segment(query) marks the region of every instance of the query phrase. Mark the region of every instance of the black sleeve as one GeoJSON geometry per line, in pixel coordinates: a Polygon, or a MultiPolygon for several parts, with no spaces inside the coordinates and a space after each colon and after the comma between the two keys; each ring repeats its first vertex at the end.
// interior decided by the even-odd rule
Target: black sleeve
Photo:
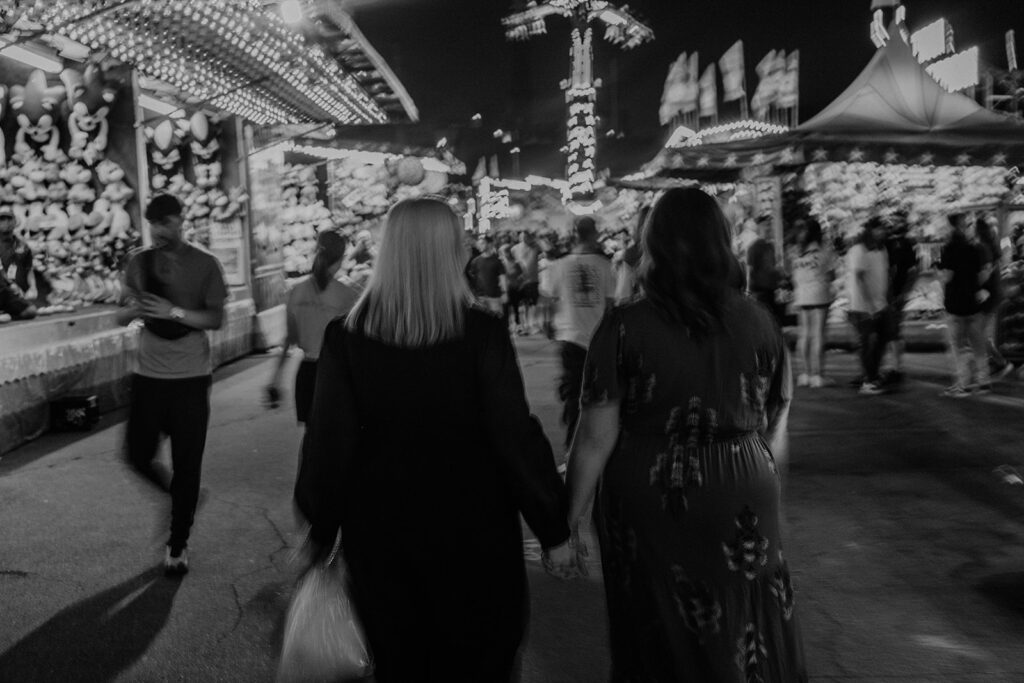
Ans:
{"type": "Polygon", "coordinates": [[[347,333],[344,327],[344,318],[331,321],[325,332],[323,347],[318,362],[314,394],[302,446],[302,460],[295,488],[295,503],[311,525],[310,539],[321,545],[332,545],[340,526],[341,518],[341,491],[347,468],[354,458],[358,444],[358,426],[351,372],[346,358],[345,349],[347,333]]]}
{"type": "Polygon", "coordinates": [[[11,314],[12,318],[18,318],[29,308],[30,304],[14,287],[7,279],[4,274],[0,271],[0,312],[11,314]]]}
{"type": "Polygon", "coordinates": [[[568,505],[565,487],[556,470],[552,449],[538,419],[530,413],[515,350],[507,330],[501,320],[488,320],[478,358],[479,377],[484,421],[492,446],[522,514],[544,548],[556,546],[566,541],[570,534],[566,519],[568,505]]]}

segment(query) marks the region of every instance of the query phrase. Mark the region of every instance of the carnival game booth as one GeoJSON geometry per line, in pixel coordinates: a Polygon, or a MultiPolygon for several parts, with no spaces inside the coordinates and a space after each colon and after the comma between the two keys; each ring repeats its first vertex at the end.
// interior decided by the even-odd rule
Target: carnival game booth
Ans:
{"type": "Polygon", "coordinates": [[[306,3],[307,17],[288,25],[274,7],[244,0],[123,3],[113,0],[90,2],[27,2],[8,16],[0,38],[0,69],[9,115],[3,125],[6,157],[0,165],[0,192],[19,216],[18,235],[34,256],[32,284],[28,293],[50,317],[0,324],[0,455],[49,428],[51,402],[70,396],[91,396],[101,412],[123,404],[138,328],[118,328],[113,313],[120,297],[120,270],[129,248],[149,242],[139,209],[154,192],[172,192],[184,200],[187,236],[219,257],[231,290],[223,329],[210,334],[217,365],[250,353],[258,321],[252,286],[248,156],[254,130],[279,125],[379,124],[416,117],[401,86],[346,17],[329,3],[306,3]],[[10,65],[12,53],[29,67],[10,65]]]}
{"type": "MultiPolygon", "coordinates": [[[[948,232],[947,214],[980,205],[995,208],[1009,204],[1021,186],[1013,167],[1024,162],[1024,123],[984,109],[968,97],[944,90],[917,61],[899,31],[892,31],[893,37],[876,54],[856,80],[817,116],[790,131],[710,144],[687,145],[684,141],[664,150],[639,173],[618,183],[636,187],[663,187],[684,183],[733,184],[754,201],[743,202],[733,214],[760,215],[768,207],[775,220],[777,250],[784,263],[787,245],[795,238],[786,231],[788,220],[803,213],[816,217],[840,251],[871,216],[905,212],[920,253],[923,271],[905,310],[907,341],[942,343],[942,289],[931,266],[948,232]]],[[[851,333],[843,323],[848,302],[841,267],[836,281],[837,296],[830,314],[830,337],[841,341],[851,333]]]]}

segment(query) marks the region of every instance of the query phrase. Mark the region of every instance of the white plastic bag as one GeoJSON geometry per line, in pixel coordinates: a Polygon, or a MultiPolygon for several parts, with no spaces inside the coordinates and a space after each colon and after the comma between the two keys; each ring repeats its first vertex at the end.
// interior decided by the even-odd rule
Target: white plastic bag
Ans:
{"type": "Polygon", "coordinates": [[[373,663],[364,632],[348,592],[347,568],[337,552],[330,562],[315,564],[306,572],[297,585],[288,610],[284,630],[284,638],[277,678],[278,683],[303,683],[357,681],[372,675],[373,663]]]}

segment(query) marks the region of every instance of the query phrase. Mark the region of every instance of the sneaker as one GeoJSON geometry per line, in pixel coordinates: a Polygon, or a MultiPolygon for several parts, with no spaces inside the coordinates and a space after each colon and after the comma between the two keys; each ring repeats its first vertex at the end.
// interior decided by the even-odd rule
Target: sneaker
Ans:
{"type": "Polygon", "coordinates": [[[819,388],[835,386],[835,381],[829,378],[818,375],[810,376],[809,383],[810,388],[819,388]]]}
{"type": "Polygon", "coordinates": [[[172,549],[167,545],[163,564],[166,575],[183,575],[187,573],[189,569],[188,554],[187,548],[180,549],[177,554],[172,554],[172,549]]]}
{"type": "Polygon", "coordinates": [[[959,386],[952,386],[943,391],[940,395],[944,397],[955,398],[966,398],[971,396],[971,392],[959,386]]]}
{"type": "Polygon", "coordinates": [[[861,386],[859,392],[862,395],[879,395],[885,392],[877,383],[871,382],[864,382],[861,386]]]}
{"type": "Polygon", "coordinates": [[[1015,367],[1013,363],[1008,362],[990,375],[993,382],[1003,380],[1014,371],[1015,367]]]}
{"type": "Polygon", "coordinates": [[[974,393],[979,395],[984,394],[990,394],[992,391],[992,384],[988,383],[983,384],[979,384],[974,391],[974,393]]]}
{"type": "Polygon", "coordinates": [[[810,377],[805,373],[800,373],[797,378],[796,385],[799,387],[806,387],[810,386],[810,377]]]}
{"type": "Polygon", "coordinates": [[[564,476],[566,474],[567,470],[567,463],[562,463],[558,465],[557,466],[557,473],[564,476]]]}

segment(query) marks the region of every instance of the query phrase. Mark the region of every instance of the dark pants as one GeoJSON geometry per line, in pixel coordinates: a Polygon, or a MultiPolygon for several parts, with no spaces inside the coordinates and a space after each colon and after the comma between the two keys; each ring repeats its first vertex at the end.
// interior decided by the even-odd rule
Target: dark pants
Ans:
{"type": "Polygon", "coordinates": [[[887,341],[886,327],[889,320],[888,310],[873,315],[863,312],[849,311],[849,318],[858,333],[860,344],[860,357],[864,382],[879,382],[879,370],[887,341]]]}
{"type": "Polygon", "coordinates": [[[177,379],[157,379],[136,374],[132,376],[131,397],[125,443],[128,462],[148,481],[158,488],[171,493],[171,533],[168,544],[174,552],[186,546],[193,521],[199,494],[202,463],[209,421],[211,376],[177,379]],[[173,474],[169,484],[154,462],[162,434],[170,437],[173,474]]]}
{"type": "Polygon", "coordinates": [[[298,423],[306,423],[312,403],[315,386],[317,364],[315,360],[303,360],[300,364],[295,377],[294,399],[298,423]]]}
{"type": "Polygon", "coordinates": [[[509,287],[507,291],[507,301],[504,307],[504,318],[507,325],[510,321],[511,317],[517,326],[521,324],[519,307],[521,302],[521,297],[519,289],[514,287],[509,287]]]}
{"type": "Polygon", "coordinates": [[[582,386],[584,366],[587,354],[587,349],[574,343],[562,341],[560,345],[562,372],[558,387],[559,397],[563,404],[562,422],[566,427],[565,445],[567,450],[571,444],[580,415],[580,401],[582,386]]]}

